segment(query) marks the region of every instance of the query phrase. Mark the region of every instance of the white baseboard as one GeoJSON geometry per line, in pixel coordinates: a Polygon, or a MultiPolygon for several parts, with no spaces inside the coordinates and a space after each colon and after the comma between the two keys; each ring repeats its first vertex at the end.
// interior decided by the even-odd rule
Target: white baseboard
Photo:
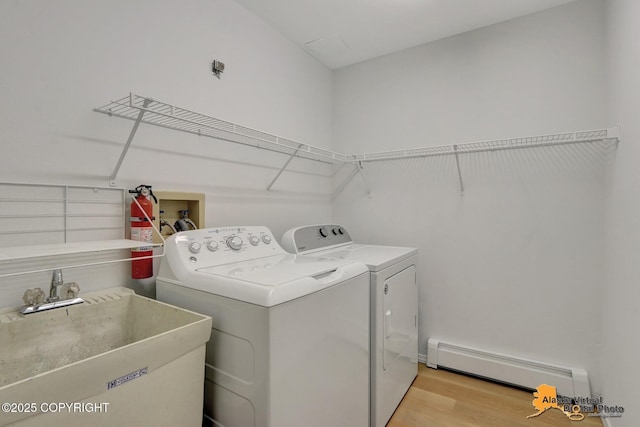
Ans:
{"type": "Polygon", "coordinates": [[[477,349],[446,343],[431,338],[428,339],[427,366],[434,368],[444,367],[499,381],[533,389],[542,384],[547,384],[556,387],[558,395],[569,397],[591,397],[588,375],[584,369],[563,367],[520,357],[495,353],[477,349]]]}

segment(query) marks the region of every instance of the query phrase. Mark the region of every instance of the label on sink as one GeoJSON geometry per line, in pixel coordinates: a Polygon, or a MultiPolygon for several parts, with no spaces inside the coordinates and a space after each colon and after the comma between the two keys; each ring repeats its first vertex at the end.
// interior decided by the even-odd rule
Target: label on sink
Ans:
{"type": "Polygon", "coordinates": [[[113,388],[121,385],[125,383],[138,378],[148,373],[148,367],[144,367],[146,368],[139,369],[130,373],[115,379],[107,382],[107,391],[113,388]]]}

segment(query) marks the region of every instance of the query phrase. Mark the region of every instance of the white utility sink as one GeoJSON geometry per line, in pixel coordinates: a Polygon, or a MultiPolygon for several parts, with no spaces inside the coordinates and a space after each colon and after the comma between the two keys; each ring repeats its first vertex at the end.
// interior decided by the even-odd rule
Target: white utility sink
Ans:
{"type": "Polygon", "coordinates": [[[10,403],[13,407],[3,406],[0,416],[0,426],[136,426],[201,426],[202,417],[205,345],[211,334],[212,318],[137,295],[129,288],[114,288],[103,291],[81,295],[85,303],[22,316],[17,310],[0,310],[0,403],[10,403]]]}

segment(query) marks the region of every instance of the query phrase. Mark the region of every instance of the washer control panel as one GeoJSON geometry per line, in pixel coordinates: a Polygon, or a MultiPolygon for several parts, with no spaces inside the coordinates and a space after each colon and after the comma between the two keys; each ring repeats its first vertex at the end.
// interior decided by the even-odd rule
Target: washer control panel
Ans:
{"type": "Polygon", "coordinates": [[[281,241],[283,247],[291,253],[302,253],[318,249],[323,249],[339,245],[353,243],[349,234],[342,226],[333,224],[320,224],[295,228],[287,231],[284,235],[281,241]]]}
{"type": "Polygon", "coordinates": [[[177,259],[184,263],[198,265],[198,267],[219,265],[268,256],[286,253],[273,238],[273,234],[267,227],[259,226],[244,226],[242,227],[225,227],[194,230],[179,232],[169,237],[166,242],[167,250],[177,251],[177,259]]]}

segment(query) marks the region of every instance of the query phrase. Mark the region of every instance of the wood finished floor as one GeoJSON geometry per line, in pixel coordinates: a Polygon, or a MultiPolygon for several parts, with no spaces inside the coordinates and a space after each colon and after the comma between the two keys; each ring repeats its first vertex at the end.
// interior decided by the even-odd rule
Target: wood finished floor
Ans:
{"type": "Polygon", "coordinates": [[[529,392],[506,386],[439,369],[428,368],[423,364],[419,364],[419,372],[411,387],[386,427],[561,427],[565,426],[582,427],[601,427],[602,423],[599,417],[587,417],[581,421],[573,421],[558,410],[549,410],[534,418],[526,419],[527,415],[537,412],[532,405],[533,395],[529,392]]]}

